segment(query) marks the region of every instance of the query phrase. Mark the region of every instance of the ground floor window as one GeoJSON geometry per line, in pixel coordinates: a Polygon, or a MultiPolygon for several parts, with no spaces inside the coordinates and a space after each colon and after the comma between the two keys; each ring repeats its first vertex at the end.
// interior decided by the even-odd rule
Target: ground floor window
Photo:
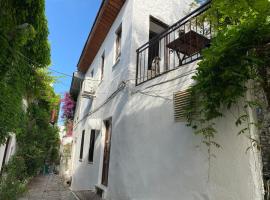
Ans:
{"type": "Polygon", "coordinates": [[[91,132],[90,138],[89,151],[88,158],[88,162],[92,163],[93,162],[94,154],[95,141],[96,135],[97,130],[92,129],[91,132]]]}
{"type": "Polygon", "coordinates": [[[80,154],[79,159],[82,160],[83,156],[83,154],[84,142],[85,130],[83,130],[82,133],[81,141],[80,154]]]}

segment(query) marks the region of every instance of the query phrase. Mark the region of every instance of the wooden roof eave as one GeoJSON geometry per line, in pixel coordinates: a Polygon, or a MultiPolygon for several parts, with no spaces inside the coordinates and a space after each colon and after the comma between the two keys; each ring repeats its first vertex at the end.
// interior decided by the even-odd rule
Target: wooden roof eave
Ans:
{"type": "Polygon", "coordinates": [[[86,73],[93,61],[108,33],[111,27],[125,2],[125,0],[103,0],[97,15],[94,23],[89,34],[80,57],[77,67],[80,72],[86,73]]]}

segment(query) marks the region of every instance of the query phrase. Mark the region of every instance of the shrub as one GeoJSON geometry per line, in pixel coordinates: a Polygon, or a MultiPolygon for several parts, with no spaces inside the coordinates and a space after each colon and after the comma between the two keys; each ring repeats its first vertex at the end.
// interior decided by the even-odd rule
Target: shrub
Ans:
{"type": "Polygon", "coordinates": [[[25,162],[23,158],[15,155],[10,161],[4,168],[2,176],[0,178],[0,199],[3,200],[16,200],[20,195],[26,191],[26,184],[28,176],[27,175],[26,171],[25,162]]]}

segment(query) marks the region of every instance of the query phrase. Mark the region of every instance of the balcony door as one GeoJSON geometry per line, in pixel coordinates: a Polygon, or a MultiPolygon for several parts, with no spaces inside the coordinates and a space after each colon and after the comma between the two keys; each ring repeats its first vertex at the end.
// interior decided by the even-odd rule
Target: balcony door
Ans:
{"type": "MultiPolygon", "coordinates": [[[[159,73],[159,63],[158,63],[160,60],[160,46],[159,39],[158,39],[149,45],[148,60],[148,70],[152,70],[154,72],[159,73]]],[[[149,36],[149,40],[153,39],[154,38],[159,34],[168,28],[168,25],[155,18],[151,16],[150,19],[149,36]]]]}
{"type": "Polygon", "coordinates": [[[105,140],[104,149],[103,160],[102,175],[102,179],[101,181],[102,185],[107,186],[108,186],[108,179],[109,171],[110,153],[111,143],[112,125],[112,121],[111,119],[109,120],[104,121],[105,127],[105,140]]]}

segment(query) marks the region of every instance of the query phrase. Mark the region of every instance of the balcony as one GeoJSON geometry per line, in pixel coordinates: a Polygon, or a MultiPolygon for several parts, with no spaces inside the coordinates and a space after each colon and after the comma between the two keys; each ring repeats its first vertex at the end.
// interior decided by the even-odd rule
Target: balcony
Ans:
{"type": "Polygon", "coordinates": [[[76,102],[80,91],[81,83],[82,85],[82,80],[84,79],[84,75],[80,72],[74,72],[73,75],[71,84],[70,88],[70,92],[69,92],[75,102],[76,102]]]}
{"type": "Polygon", "coordinates": [[[210,6],[210,0],[171,26],[167,28],[138,49],[137,50],[136,82],[136,85],[139,85],[145,82],[155,78],[163,74],[176,69],[187,64],[195,61],[201,58],[201,50],[209,46],[212,34],[211,29],[211,25],[208,21],[203,19],[202,15],[210,6]]]}
{"type": "Polygon", "coordinates": [[[88,78],[84,80],[82,84],[82,87],[81,92],[82,96],[89,97],[94,96],[95,93],[98,87],[99,81],[92,78],[88,78]]]}

